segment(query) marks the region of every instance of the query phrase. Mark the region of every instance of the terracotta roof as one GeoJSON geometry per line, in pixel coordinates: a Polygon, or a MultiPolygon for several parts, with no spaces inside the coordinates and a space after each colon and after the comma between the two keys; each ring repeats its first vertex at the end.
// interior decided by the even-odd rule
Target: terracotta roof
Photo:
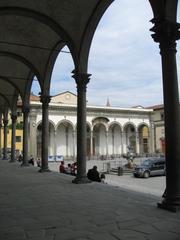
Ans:
{"type": "Polygon", "coordinates": [[[36,95],[32,94],[30,96],[30,101],[40,101],[40,97],[36,95]]]}
{"type": "Polygon", "coordinates": [[[164,105],[162,104],[158,104],[160,105],[149,106],[151,107],[145,107],[148,109],[158,110],[159,109],[164,109],[164,105]]]}

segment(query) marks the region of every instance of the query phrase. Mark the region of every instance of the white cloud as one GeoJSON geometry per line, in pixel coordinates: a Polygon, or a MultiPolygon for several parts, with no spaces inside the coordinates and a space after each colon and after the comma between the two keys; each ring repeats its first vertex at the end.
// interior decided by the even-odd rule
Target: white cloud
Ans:
{"type": "MultiPolygon", "coordinates": [[[[105,105],[108,96],[112,106],[127,107],[137,105],[145,106],[158,104],[163,102],[161,67],[161,58],[159,52],[159,45],[153,41],[149,30],[153,25],[149,22],[153,17],[152,11],[148,1],[141,0],[135,1],[120,0],[113,2],[103,17],[96,31],[91,48],[89,60],[89,71],[92,75],[90,82],[87,89],[87,95],[89,104],[96,105],[105,105]]],[[[53,73],[51,87],[51,94],[55,94],[67,90],[76,92],[75,80],[71,78],[71,72],[74,68],[70,54],[61,53],[56,62],[53,73]]],[[[178,73],[180,73],[180,53],[177,52],[178,73]]],[[[180,21],[180,8],[178,11],[178,18],[180,21]]],[[[180,51],[179,44],[176,49],[180,51]]]]}

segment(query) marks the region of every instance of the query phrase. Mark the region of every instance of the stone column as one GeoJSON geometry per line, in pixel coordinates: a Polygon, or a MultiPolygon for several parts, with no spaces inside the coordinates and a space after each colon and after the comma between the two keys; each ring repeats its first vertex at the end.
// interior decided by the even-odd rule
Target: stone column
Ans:
{"type": "Polygon", "coordinates": [[[156,25],[150,30],[154,32],[152,36],[155,42],[160,42],[160,51],[162,62],[163,89],[164,97],[165,128],[166,146],[166,191],[165,198],[162,202],[158,204],[158,207],[169,210],[173,211],[180,210],[180,146],[180,112],[179,103],[178,80],[177,76],[176,53],[176,42],[180,37],[180,24],[171,22],[167,20],[163,19],[153,19],[152,22],[156,25]]]}
{"type": "Polygon", "coordinates": [[[2,144],[1,140],[2,134],[1,135],[2,128],[2,124],[0,120],[0,160],[2,157],[2,144]]]}
{"type": "Polygon", "coordinates": [[[3,160],[7,160],[8,156],[7,155],[7,141],[8,127],[8,120],[7,119],[3,119],[4,131],[4,141],[3,156],[3,160]]]}
{"type": "Polygon", "coordinates": [[[140,132],[136,131],[136,136],[135,134],[136,140],[136,154],[139,155],[140,154],[140,150],[139,137],[139,133],[140,132]]]}
{"type": "Polygon", "coordinates": [[[90,160],[93,155],[93,131],[90,131],[90,160]]]}
{"type": "Polygon", "coordinates": [[[29,107],[23,107],[23,161],[21,165],[22,166],[29,166],[28,161],[28,129],[29,131],[28,126],[29,111],[29,107]]]}
{"type": "Polygon", "coordinates": [[[29,136],[29,150],[30,156],[31,154],[34,158],[35,161],[37,158],[37,134],[36,119],[36,114],[32,113],[29,116],[29,125],[30,129],[29,136]]]}
{"type": "Polygon", "coordinates": [[[17,115],[13,114],[11,115],[12,125],[12,129],[11,144],[11,158],[10,162],[15,162],[16,160],[15,152],[16,148],[16,127],[17,115]]]}
{"type": "Polygon", "coordinates": [[[108,159],[108,153],[109,155],[108,150],[108,131],[105,132],[106,138],[106,159],[108,159]]]}
{"type": "Polygon", "coordinates": [[[68,146],[69,140],[69,134],[68,136],[69,131],[68,130],[68,126],[66,126],[65,129],[66,145],[66,157],[68,157],[68,152],[69,144],[68,146]]]}
{"type": "Polygon", "coordinates": [[[73,183],[81,184],[82,183],[86,183],[90,182],[86,175],[86,163],[87,143],[86,120],[86,87],[88,83],[90,78],[90,74],[75,72],[77,71],[73,71],[74,76],[71,76],[75,79],[77,86],[77,94],[78,98],[77,107],[77,175],[75,179],[74,178],[73,183]]]}
{"type": "Polygon", "coordinates": [[[54,156],[58,155],[57,154],[57,130],[55,128],[54,135],[54,156]]]}
{"type": "Polygon", "coordinates": [[[74,156],[76,155],[75,152],[75,131],[74,129],[72,134],[73,140],[73,160],[74,162],[76,157],[74,156]]]}
{"type": "Polygon", "coordinates": [[[51,97],[46,95],[41,95],[40,100],[42,103],[42,149],[41,158],[42,156],[41,163],[41,170],[40,168],[39,172],[48,172],[50,171],[48,165],[48,155],[49,137],[49,118],[48,120],[49,114],[49,103],[51,99],[51,97]]]}
{"type": "Polygon", "coordinates": [[[123,131],[122,134],[122,154],[126,154],[127,153],[127,149],[126,138],[126,132],[123,131]]]}
{"type": "Polygon", "coordinates": [[[113,158],[115,155],[115,140],[114,127],[112,127],[112,152],[113,158]]]}
{"type": "Polygon", "coordinates": [[[151,153],[151,154],[155,152],[155,143],[154,145],[155,139],[155,134],[154,123],[151,122],[150,128],[148,134],[149,132],[148,137],[148,141],[149,153],[151,153]]]}

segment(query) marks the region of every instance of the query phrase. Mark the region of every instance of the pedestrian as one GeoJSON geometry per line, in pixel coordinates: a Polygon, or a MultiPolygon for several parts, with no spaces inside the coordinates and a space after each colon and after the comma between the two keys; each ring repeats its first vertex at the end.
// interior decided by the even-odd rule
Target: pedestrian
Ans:
{"type": "Polygon", "coordinates": [[[71,164],[69,163],[67,167],[65,169],[66,174],[71,174],[71,164]]]}
{"type": "Polygon", "coordinates": [[[88,180],[99,182],[101,182],[101,180],[99,176],[99,172],[97,170],[97,166],[93,166],[93,168],[88,170],[87,177],[90,179],[88,180]]]}
{"type": "Polygon", "coordinates": [[[19,163],[20,161],[21,163],[23,158],[20,152],[18,159],[19,163]]]}
{"type": "Polygon", "coordinates": [[[34,159],[32,155],[31,156],[29,162],[31,164],[34,166],[34,159]]]}
{"type": "Polygon", "coordinates": [[[105,174],[103,172],[100,176],[101,181],[102,183],[106,183],[105,180],[105,174]]]}
{"type": "Polygon", "coordinates": [[[59,167],[59,172],[62,173],[66,173],[64,163],[64,161],[61,161],[61,163],[59,167]]]}
{"type": "Polygon", "coordinates": [[[72,163],[71,168],[71,175],[76,176],[77,174],[77,162],[73,162],[75,163],[72,163]]]}
{"type": "Polygon", "coordinates": [[[36,162],[38,167],[41,167],[41,161],[39,157],[36,162]]]}

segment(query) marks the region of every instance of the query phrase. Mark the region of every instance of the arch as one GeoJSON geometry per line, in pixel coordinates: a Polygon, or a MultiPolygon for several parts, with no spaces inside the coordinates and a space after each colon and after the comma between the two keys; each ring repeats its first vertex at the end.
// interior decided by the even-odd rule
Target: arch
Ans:
{"type": "Polygon", "coordinates": [[[32,18],[46,25],[60,36],[67,45],[71,52],[73,57],[74,60],[75,58],[74,49],[74,44],[72,40],[65,30],[64,30],[62,26],[61,26],[51,18],[48,16],[42,13],[32,10],[26,8],[18,7],[1,7],[0,10],[0,15],[15,15],[32,18]]]}
{"type": "Polygon", "coordinates": [[[4,94],[0,93],[0,95],[5,101],[6,102],[7,102],[9,108],[11,109],[11,107],[10,103],[8,99],[4,94]]]}
{"type": "Polygon", "coordinates": [[[65,45],[65,43],[61,41],[59,41],[54,45],[53,49],[52,49],[45,67],[46,71],[44,74],[44,79],[46,80],[45,83],[44,89],[49,89],[50,87],[50,83],[51,77],[55,63],[56,60],[61,50],[65,45]],[[56,50],[59,49],[59,51],[56,50]]]}
{"type": "MultiPolygon", "coordinates": [[[[41,124],[42,126],[42,120],[39,120],[36,124],[36,130],[41,124]]],[[[54,129],[56,129],[55,123],[51,120],[49,118],[49,123],[53,125],[54,129]]]]}
{"type": "Polygon", "coordinates": [[[37,78],[41,87],[42,87],[42,77],[39,72],[34,65],[25,58],[17,54],[11,52],[1,51],[0,52],[0,56],[8,56],[21,62],[29,68],[34,74],[34,76],[35,74],[37,78]]]}
{"type": "Polygon", "coordinates": [[[74,126],[72,122],[68,120],[64,119],[66,120],[62,119],[58,124],[56,128],[56,154],[58,155],[62,155],[66,158],[69,158],[69,156],[72,160],[72,156],[74,159],[74,150],[75,152],[74,145],[74,126]]]}
{"type": "Polygon", "coordinates": [[[134,123],[129,121],[130,122],[127,122],[124,124],[122,129],[123,129],[124,132],[125,130],[128,126],[133,126],[136,132],[137,128],[136,125],[134,123]]]}
{"type": "Polygon", "coordinates": [[[87,67],[88,69],[87,63],[88,65],[88,60],[90,48],[91,43],[96,29],[99,22],[106,10],[110,5],[113,1],[114,0],[111,0],[107,1],[98,1],[95,7],[94,6],[94,10],[89,19],[88,23],[87,23],[84,31],[82,40],[80,45],[79,56],[79,60],[77,68],[79,68],[80,72],[87,72],[87,67]]]}
{"type": "Polygon", "coordinates": [[[149,130],[150,132],[149,125],[146,123],[140,123],[137,128],[138,139],[139,143],[139,154],[141,155],[148,154],[150,151],[150,145],[149,147],[150,141],[150,135],[149,130]]]}
{"type": "Polygon", "coordinates": [[[149,125],[147,123],[143,122],[142,122],[138,124],[137,129],[138,131],[139,129],[140,128],[144,126],[148,127],[149,129],[149,125]]]}
{"type": "Polygon", "coordinates": [[[75,130],[75,126],[74,125],[70,120],[64,119],[60,121],[56,124],[56,129],[55,127],[56,131],[60,125],[64,123],[67,123],[72,126],[72,129],[75,130]]]}
{"type": "Polygon", "coordinates": [[[122,126],[119,122],[115,121],[114,121],[110,123],[108,127],[108,131],[112,126],[113,128],[113,125],[118,125],[122,133],[122,126]]]}
{"type": "Polygon", "coordinates": [[[111,122],[108,128],[108,139],[109,155],[111,155],[111,158],[119,157],[122,153],[122,127],[120,123],[116,121],[112,121],[114,122],[111,122]]]}
{"type": "Polygon", "coordinates": [[[93,151],[94,155],[101,156],[104,158],[105,155],[106,157],[108,153],[107,138],[107,131],[108,127],[104,123],[100,122],[102,123],[96,123],[93,127],[93,151]]]}
{"type": "Polygon", "coordinates": [[[16,84],[9,78],[8,77],[0,76],[0,80],[1,79],[7,82],[13,86],[20,95],[22,99],[22,94],[20,90],[16,84]]]}
{"type": "Polygon", "coordinates": [[[159,19],[166,19],[170,21],[176,22],[177,16],[177,7],[178,1],[174,1],[170,0],[163,1],[149,0],[151,6],[154,14],[154,18],[159,19]]]}

